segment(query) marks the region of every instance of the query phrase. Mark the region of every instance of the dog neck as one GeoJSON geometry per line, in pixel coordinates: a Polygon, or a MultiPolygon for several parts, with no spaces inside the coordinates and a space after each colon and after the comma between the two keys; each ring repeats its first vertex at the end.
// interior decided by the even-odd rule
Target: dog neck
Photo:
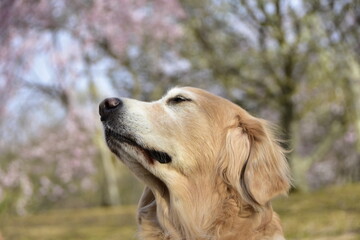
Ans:
{"type": "MultiPolygon", "coordinates": [[[[165,185],[166,189],[158,190],[161,188],[153,189],[154,199],[154,207],[156,207],[156,217],[160,229],[165,232],[164,235],[177,236],[173,239],[232,239],[236,234],[237,228],[244,237],[248,233],[250,237],[254,235],[249,233],[254,232],[261,228],[266,228],[272,219],[272,212],[271,208],[265,208],[262,213],[257,212],[248,204],[242,202],[236,190],[232,189],[225,184],[221,179],[210,179],[206,177],[195,178],[197,181],[190,182],[189,178],[183,177],[180,182],[178,177],[176,182],[169,182],[165,185]],[[235,235],[229,235],[230,232],[235,235]]],[[[252,239],[246,237],[243,239],[252,239]]]]}

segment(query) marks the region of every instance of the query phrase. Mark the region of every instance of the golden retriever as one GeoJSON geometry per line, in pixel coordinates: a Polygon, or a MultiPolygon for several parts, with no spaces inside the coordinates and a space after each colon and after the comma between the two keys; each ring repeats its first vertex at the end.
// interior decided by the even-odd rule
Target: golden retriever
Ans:
{"type": "Polygon", "coordinates": [[[106,141],[111,150],[146,186],[139,203],[137,217],[139,228],[139,239],[147,240],[284,240],[283,234],[278,215],[272,209],[270,200],[279,194],[287,194],[290,185],[288,165],[282,149],[267,122],[251,115],[243,109],[227,100],[196,88],[185,87],[172,89],[158,101],[150,102],[143,102],[131,99],[107,98],[98,106],[104,128],[106,141]]]}

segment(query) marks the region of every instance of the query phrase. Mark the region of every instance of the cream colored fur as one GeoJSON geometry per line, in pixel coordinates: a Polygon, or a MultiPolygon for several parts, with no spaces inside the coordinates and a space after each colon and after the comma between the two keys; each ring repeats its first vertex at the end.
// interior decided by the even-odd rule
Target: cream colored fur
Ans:
{"type": "Polygon", "coordinates": [[[122,113],[115,122],[104,123],[104,127],[116,131],[124,129],[131,134],[145,147],[168,153],[173,158],[170,163],[149,162],[141,149],[109,138],[108,145],[112,150],[146,186],[139,203],[137,216],[139,227],[138,238],[145,240],[284,240],[279,218],[272,210],[270,200],[281,194],[286,194],[290,186],[288,166],[284,153],[267,122],[252,116],[243,109],[231,102],[202,90],[187,87],[171,89],[161,100],[149,103],[128,99],[122,99],[124,103],[122,113]],[[176,96],[181,96],[189,100],[177,104],[170,101],[176,96]]]}

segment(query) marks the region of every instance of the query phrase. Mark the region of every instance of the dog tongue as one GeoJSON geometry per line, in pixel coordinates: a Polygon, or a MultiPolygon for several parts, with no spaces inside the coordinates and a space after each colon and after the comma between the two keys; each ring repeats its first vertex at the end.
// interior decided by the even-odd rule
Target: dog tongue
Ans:
{"type": "Polygon", "coordinates": [[[167,153],[163,152],[161,152],[153,150],[149,150],[149,153],[151,157],[152,158],[159,162],[163,164],[170,163],[172,159],[171,158],[167,153]]]}

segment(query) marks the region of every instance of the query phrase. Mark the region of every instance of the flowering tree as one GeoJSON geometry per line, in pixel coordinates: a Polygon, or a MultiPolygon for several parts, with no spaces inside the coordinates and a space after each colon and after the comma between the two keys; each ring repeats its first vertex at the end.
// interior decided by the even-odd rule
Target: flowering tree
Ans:
{"type": "MultiPolygon", "coordinates": [[[[101,140],[97,111],[98,102],[107,92],[116,93],[110,87],[114,85],[123,87],[130,91],[137,88],[134,68],[139,68],[132,61],[133,57],[147,59],[150,54],[142,51],[149,48],[161,58],[172,43],[182,35],[182,29],[178,23],[185,15],[176,0],[150,1],[130,1],[126,0],[105,2],[100,0],[90,1],[44,1],[3,0],[0,4],[0,96],[2,103],[0,109],[2,135],[0,145],[1,158],[0,165],[0,203],[13,207],[20,214],[25,214],[29,204],[38,204],[45,200],[58,201],[74,193],[96,191],[107,186],[109,198],[107,204],[118,203],[118,193],[116,185],[117,176],[113,169],[111,157],[101,140]],[[98,169],[106,170],[104,184],[94,177],[99,175],[98,169]],[[115,68],[117,75],[124,75],[128,77],[110,81],[108,76],[113,76],[115,68]],[[99,157],[103,163],[103,168],[96,162],[99,157]],[[10,125],[13,131],[8,131],[10,125]]],[[[149,74],[158,72],[159,66],[153,63],[145,70],[149,74]]]]}

